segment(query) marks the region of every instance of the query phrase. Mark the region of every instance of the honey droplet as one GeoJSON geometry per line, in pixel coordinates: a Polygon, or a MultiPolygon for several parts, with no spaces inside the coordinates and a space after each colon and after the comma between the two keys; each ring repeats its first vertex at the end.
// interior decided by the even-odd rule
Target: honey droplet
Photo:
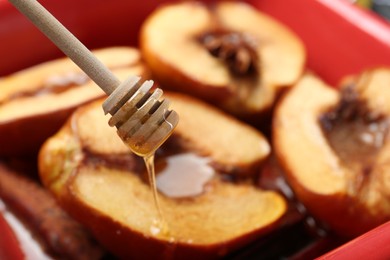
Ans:
{"type": "Polygon", "coordinates": [[[209,164],[210,160],[207,158],[199,156],[193,153],[186,153],[169,157],[165,160],[167,165],[163,170],[158,173],[156,180],[157,189],[165,195],[171,198],[180,198],[197,196],[203,193],[206,183],[213,178],[215,171],[209,164]]]}

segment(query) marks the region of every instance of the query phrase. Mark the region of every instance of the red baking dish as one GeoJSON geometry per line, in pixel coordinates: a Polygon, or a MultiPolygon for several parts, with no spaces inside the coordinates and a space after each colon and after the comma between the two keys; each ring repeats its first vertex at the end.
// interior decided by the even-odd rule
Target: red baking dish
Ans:
{"type": "MultiPolygon", "coordinates": [[[[377,65],[388,65],[390,61],[390,39],[389,24],[371,13],[361,10],[342,0],[301,0],[297,1],[269,0],[247,0],[250,4],[278,19],[297,33],[303,40],[308,51],[308,67],[330,83],[336,84],[341,77],[347,74],[359,72],[364,68],[377,65]]],[[[137,32],[144,18],[158,5],[168,1],[151,0],[147,2],[119,0],[107,1],[95,1],[91,0],[55,2],[46,0],[42,0],[41,3],[46,7],[72,32],[89,48],[93,48],[117,44],[137,45],[137,32]]],[[[58,49],[50,42],[5,0],[0,0],[0,38],[1,42],[0,55],[2,61],[0,65],[0,75],[4,75],[39,62],[62,55],[58,49]]]]}
{"type": "Polygon", "coordinates": [[[319,259],[384,259],[389,259],[390,255],[390,222],[388,222],[372,230],[328,253],[318,258],[319,259]]]}
{"type": "Polygon", "coordinates": [[[24,255],[20,247],[17,239],[11,228],[8,224],[4,217],[3,217],[0,209],[0,234],[1,232],[0,241],[0,259],[13,259],[15,260],[24,259],[24,255]]]}
{"type": "MultiPolygon", "coordinates": [[[[295,1],[277,0],[248,0],[247,2],[285,24],[298,34],[304,42],[308,52],[307,67],[332,85],[336,86],[341,78],[346,75],[359,72],[365,68],[381,65],[390,65],[390,25],[379,17],[368,11],[360,9],[346,1],[340,0],[299,0],[295,1]]],[[[168,1],[149,0],[145,1],[113,0],[109,1],[93,0],[79,0],[57,1],[41,0],[40,2],[49,10],[90,49],[113,45],[137,45],[138,30],[143,20],[155,7],[168,1]]],[[[61,52],[5,0],[0,0],[0,77],[35,64],[61,56],[61,52]]],[[[390,222],[346,244],[322,257],[324,259],[385,259],[390,257],[390,222]]],[[[14,245],[8,246],[14,242],[3,238],[7,237],[11,239],[13,236],[0,214],[0,258],[8,250],[7,255],[11,256],[19,253],[14,245]]]]}

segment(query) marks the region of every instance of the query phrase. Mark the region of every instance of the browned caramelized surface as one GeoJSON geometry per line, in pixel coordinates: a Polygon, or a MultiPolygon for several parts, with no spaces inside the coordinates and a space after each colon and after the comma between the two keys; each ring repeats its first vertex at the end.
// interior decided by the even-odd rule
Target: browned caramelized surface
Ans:
{"type": "Polygon", "coordinates": [[[306,57],[305,51],[300,39],[286,27],[243,2],[231,1],[225,1],[212,5],[195,2],[182,2],[164,6],[152,13],[145,22],[141,30],[141,37],[140,46],[142,53],[154,76],[164,87],[199,97],[232,113],[241,116],[257,115],[268,111],[273,105],[281,89],[294,83],[301,75],[306,57]]]}
{"type": "Polygon", "coordinates": [[[390,118],[383,114],[370,110],[365,100],[360,97],[355,85],[350,85],[342,89],[339,104],[321,117],[320,121],[330,145],[345,165],[355,172],[360,172],[364,175],[370,174],[371,170],[375,165],[378,154],[383,147],[388,138],[388,134],[390,123],[390,118]]]}
{"type": "MultiPolygon", "coordinates": [[[[41,144],[61,127],[71,113],[79,106],[101,97],[106,96],[104,92],[91,80],[67,57],[55,60],[49,61],[7,76],[0,79],[0,156],[16,156],[36,154],[41,144]]],[[[128,47],[112,47],[94,51],[95,55],[121,80],[132,75],[148,76],[148,71],[141,58],[137,49],[128,47]]]]}
{"type": "Polygon", "coordinates": [[[390,70],[379,68],[362,74],[355,78],[354,85],[349,85],[343,88],[341,94],[335,89],[330,87],[313,75],[308,74],[283,98],[276,110],[273,125],[274,149],[279,161],[286,173],[287,178],[297,197],[314,217],[322,221],[338,234],[351,237],[361,234],[389,220],[390,216],[389,168],[390,144],[388,140],[390,92],[387,88],[390,82],[390,70]]]}
{"type": "MultiPolygon", "coordinates": [[[[69,59],[63,58],[37,65],[28,69],[15,73],[0,79],[0,86],[2,90],[0,94],[0,122],[15,120],[21,118],[33,116],[37,114],[47,113],[83,103],[106,95],[69,59]]],[[[124,69],[131,69],[125,73],[144,74],[146,70],[136,49],[125,47],[114,47],[94,51],[94,54],[107,66],[112,70],[116,71],[120,74],[124,69]]]]}
{"type": "MultiPolygon", "coordinates": [[[[156,227],[155,222],[158,217],[151,190],[145,178],[145,168],[140,166],[144,163],[127,149],[113,129],[108,126],[106,117],[101,112],[101,101],[97,101],[77,110],[58,134],[47,141],[40,152],[40,175],[45,185],[55,193],[69,212],[80,221],[91,228],[100,241],[119,254],[126,257],[136,254],[136,248],[131,247],[127,250],[116,248],[118,243],[147,240],[144,245],[158,244],[163,248],[173,245],[179,249],[174,249],[174,254],[184,249],[197,254],[204,250],[211,254],[225,254],[240,244],[261,236],[278,227],[286,210],[286,201],[281,195],[273,191],[262,190],[251,180],[259,174],[259,164],[269,155],[269,145],[266,139],[255,129],[200,101],[181,94],[165,93],[173,105],[173,109],[180,114],[181,119],[167,146],[157,152],[156,159],[157,169],[166,170],[168,162],[180,153],[192,153],[206,162],[202,166],[212,170],[216,173],[245,174],[241,176],[246,181],[234,182],[220,174],[205,177],[204,181],[191,183],[197,186],[195,193],[175,195],[160,193],[160,203],[164,218],[168,224],[168,233],[156,227]],[[111,226],[110,230],[101,231],[100,226],[111,226]],[[119,238],[116,230],[120,230],[124,237],[119,238]],[[111,244],[117,239],[116,245],[111,244]]],[[[186,167],[196,167],[190,164],[173,175],[189,173],[186,167]]],[[[165,179],[164,184],[173,182],[165,179]]],[[[186,165],[188,161],[176,164],[186,165]]]]}

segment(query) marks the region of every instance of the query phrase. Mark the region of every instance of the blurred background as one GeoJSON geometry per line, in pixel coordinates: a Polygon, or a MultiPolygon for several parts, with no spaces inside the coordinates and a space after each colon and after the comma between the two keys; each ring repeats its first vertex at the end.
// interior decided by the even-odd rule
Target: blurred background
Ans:
{"type": "Polygon", "coordinates": [[[390,0],[352,0],[350,1],[356,4],[365,8],[371,9],[374,12],[378,14],[388,21],[390,22],[390,0]]]}

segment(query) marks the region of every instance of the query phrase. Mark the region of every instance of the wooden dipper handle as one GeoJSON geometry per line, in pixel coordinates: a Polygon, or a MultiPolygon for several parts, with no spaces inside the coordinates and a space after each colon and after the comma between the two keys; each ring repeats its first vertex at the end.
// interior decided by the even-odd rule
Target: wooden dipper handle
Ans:
{"type": "Polygon", "coordinates": [[[68,30],[48,11],[36,0],[9,0],[17,9],[29,19],[39,29],[65,54],[87,74],[104,92],[110,95],[121,82],[116,77],[103,63],[99,60],[68,30]]]}

